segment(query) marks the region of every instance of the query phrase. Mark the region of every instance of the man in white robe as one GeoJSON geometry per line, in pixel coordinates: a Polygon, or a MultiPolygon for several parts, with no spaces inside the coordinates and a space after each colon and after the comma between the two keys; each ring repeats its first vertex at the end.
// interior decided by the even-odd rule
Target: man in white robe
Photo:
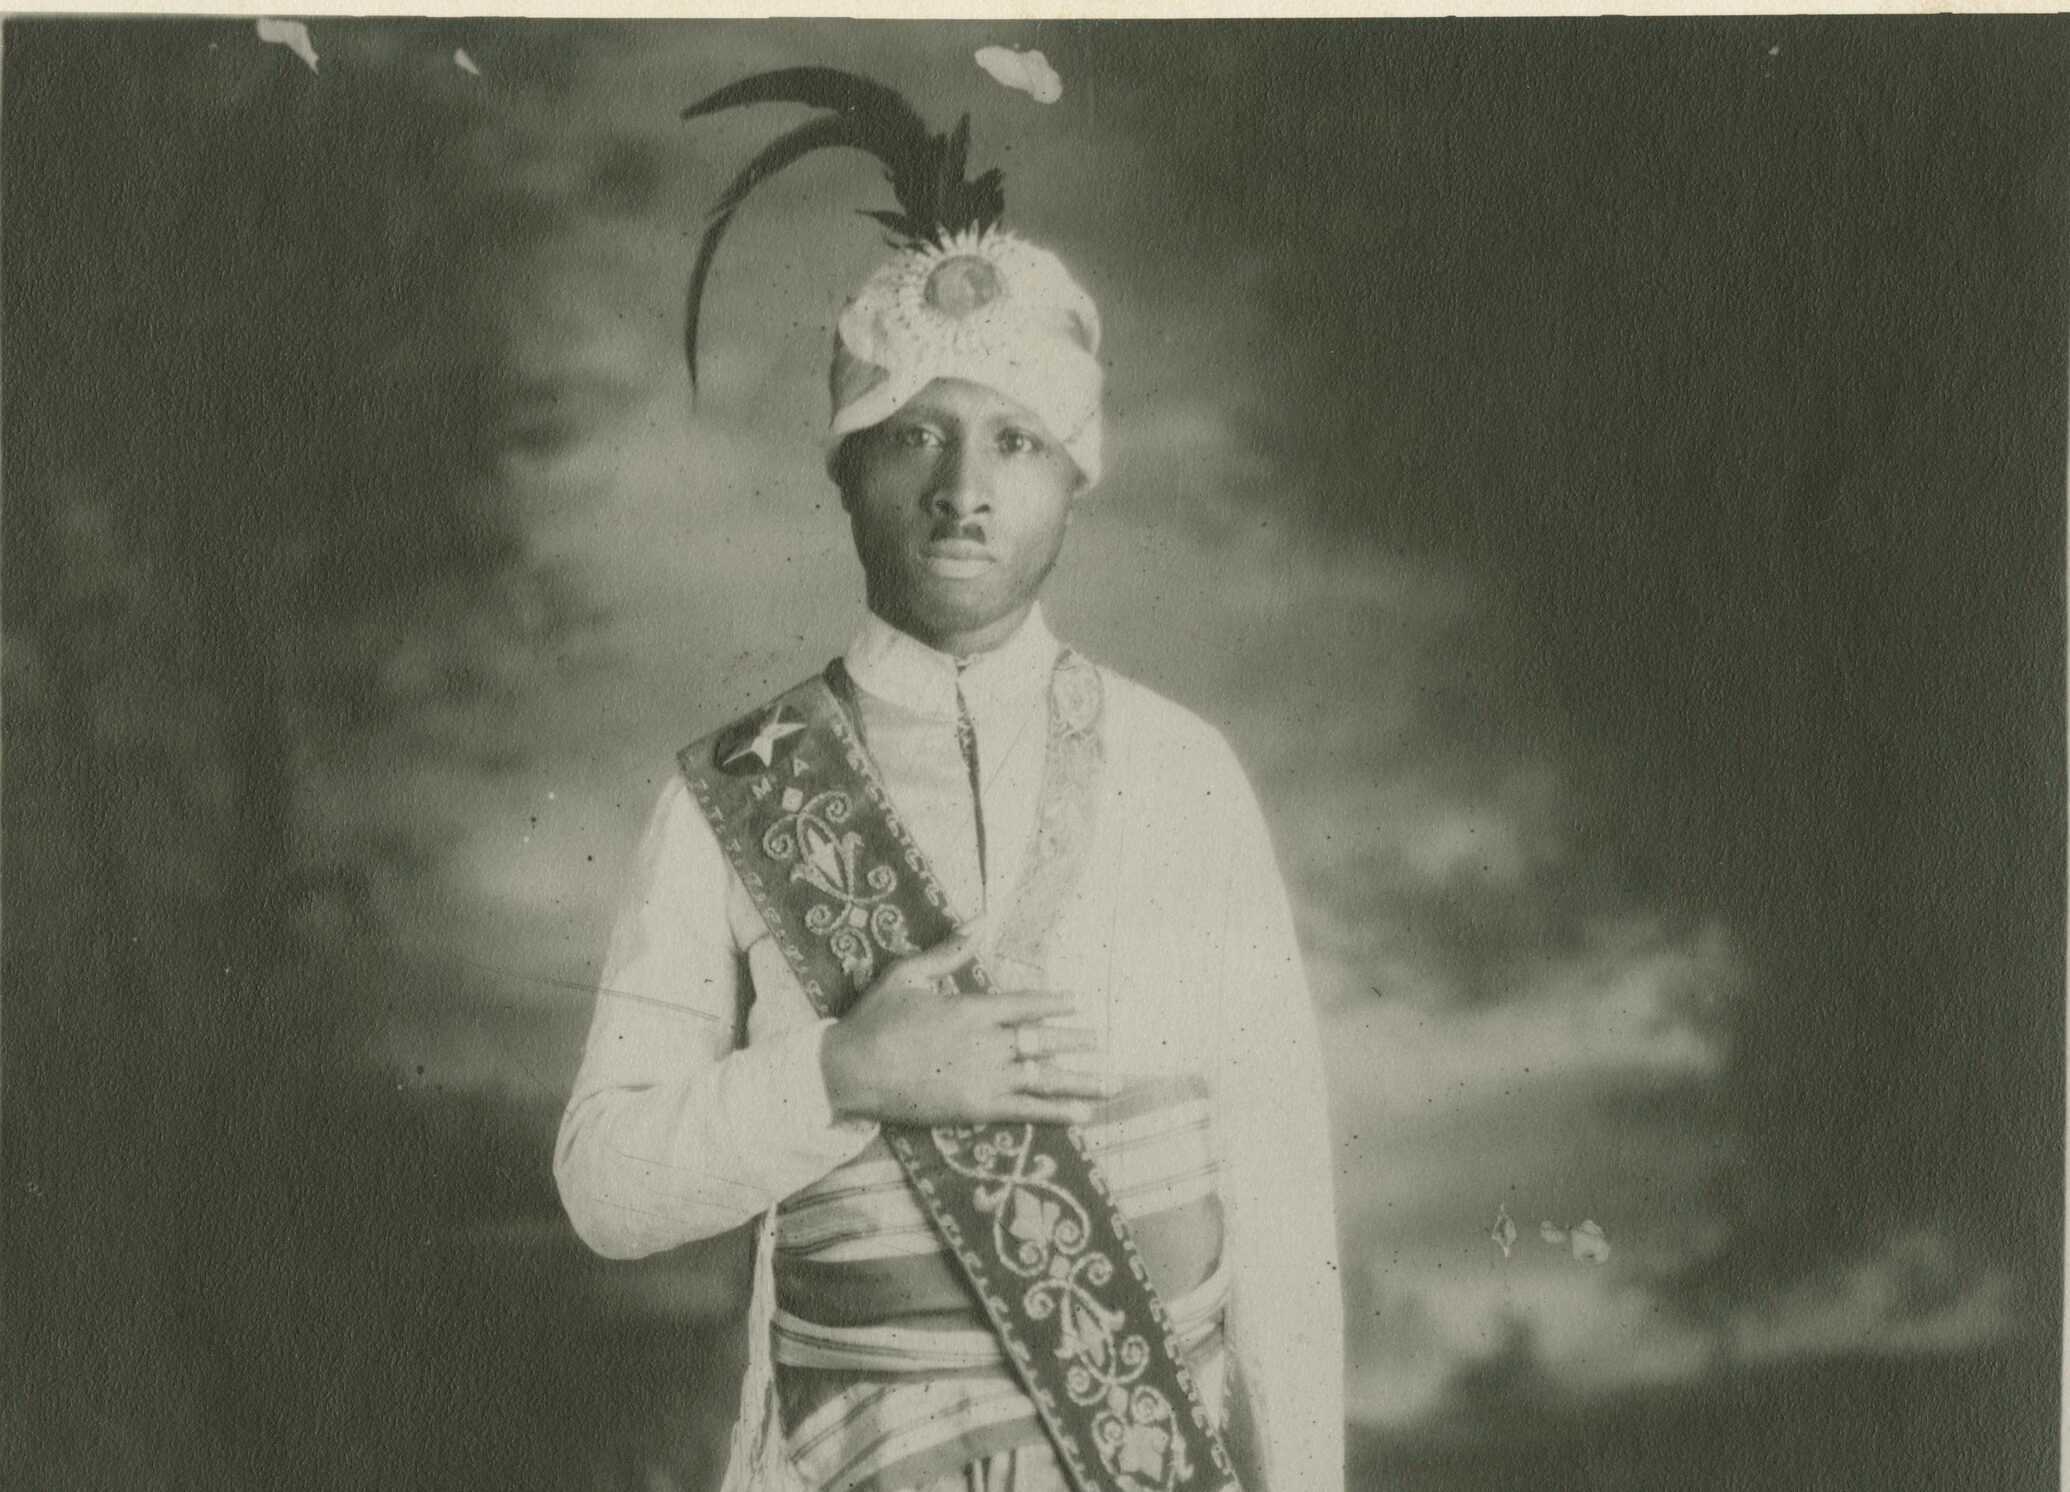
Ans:
{"type": "MultiPolygon", "coordinates": [[[[1222,736],[1184,708],[1102,668],[1104,762],[1084,861],[1035,955],[1001,949],[1041,819],[1053,675],[1061,652],[1038,601],[1074,509],[1101,474],[1098,316],[1052,254],[991,231],[900,254],[849,303],[836,334],[832,471],[854,531],[869,606],[843,656],[862,735],[893,806],[931,865],[963,930],[957,945],[886,970],[839,1021],[818,1016],[681,777],[672,779],[653,811],[600,981],[588,1047],[560,1130],[555,1171],[570,1220],[590,1247],[613,1258],[641,1257],[764,1218],[744,1426],[792,1437],[774,1461],[733,1470],[744,1485],[970,1488],[1066,1486],[1038,1437],[902,1487],[857,1459],[817,1472],[795,1412],[778,1413],[790,1357],[767,1362],[784,1248],[771,1217],[847,1166],[865,1174],[880,1124],[1037,1120],[1091,1124],[1118,1093],[1166,1078],[1196,1085],[1210,1160],[1193,1186],[1195,1279],[1213,1270],[1230,1368],[1208,1386],[1225,1422],[1240,1401],[1248,1427],[1246,1492],[1340,1492],[1343,1483],[1342,1316],[1325,1093],[1313,1012],[1280,875],[1256,797],[1222,736]],[[954,1007],[936,986],[942,971],[968,955],[985,963],[1004,993],[954,1007]]],[[[1134,1176],[1125,1145],[1105,1162],[1124,1211],[1149,1181],[1170,1194],[1169,1177],[1134,1176]]]]}

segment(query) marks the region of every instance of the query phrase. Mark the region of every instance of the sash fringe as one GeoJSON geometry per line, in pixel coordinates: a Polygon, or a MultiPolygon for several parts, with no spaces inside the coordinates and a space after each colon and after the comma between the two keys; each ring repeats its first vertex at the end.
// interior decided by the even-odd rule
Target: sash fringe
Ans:
{"type": "Polygon", "coordinates": [[[777,1213],[772,1207],[759,1224],[754,1248],[753,1283],[747,1320],[748,1356],[721,1492],[810,1492],[791,1466],[776,1394],[771,1339],[775,1315],[774,1257],[777,1213]]]}

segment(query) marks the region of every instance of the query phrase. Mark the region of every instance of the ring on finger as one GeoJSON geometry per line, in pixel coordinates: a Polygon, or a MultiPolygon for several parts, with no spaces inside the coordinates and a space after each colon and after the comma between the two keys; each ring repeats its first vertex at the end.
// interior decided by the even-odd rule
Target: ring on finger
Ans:
{"type": "Polygon", "coordinates": [[[1039,1063],[1046,1056],[1045,1047],[1040,1031],[1032,1025],[1023,1024],[1015,1027],[1013,1047],[1015,1060],[1027,1064],[1039,1063]]]}

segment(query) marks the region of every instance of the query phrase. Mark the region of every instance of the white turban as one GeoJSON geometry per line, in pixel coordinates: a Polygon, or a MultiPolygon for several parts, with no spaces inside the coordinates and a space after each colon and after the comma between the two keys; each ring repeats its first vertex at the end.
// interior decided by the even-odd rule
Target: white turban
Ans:
{"type": "Polygon", "coordinates": [[[962,379],[997,390],[1033,411],[1066,449],[1091,487],[1101,477],[1102,371],[1098,359],[1100,324],[1095,305],[1054,254],[1009,233],[991,229],[958,233],[939,243],[902,249],[874,272],[839,316],[831,374],[831,441],[883,422],[936,378],[962,379]]]}

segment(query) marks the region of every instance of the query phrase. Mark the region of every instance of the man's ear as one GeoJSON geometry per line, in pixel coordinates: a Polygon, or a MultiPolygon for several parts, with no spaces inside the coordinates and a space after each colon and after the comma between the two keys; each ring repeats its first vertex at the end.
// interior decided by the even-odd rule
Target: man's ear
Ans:
{"type": "Polygon", "coordinates": [[[1073,465],[1074,479],[1066,507],[1066,523],[1068,524],[1080,503],[1086,499],[1092,485],[1082,469],[1078,468],[1075,461],[1073,465]]]}
{"type": "Polygon", "coordinates": [[[827,464],[828,474],[835,488],[843,511],[852,516],[854,509],[852,495],[856,448],[855,444],[862,432],[854,432],[844,437],[836,447],[827,464]]]}

